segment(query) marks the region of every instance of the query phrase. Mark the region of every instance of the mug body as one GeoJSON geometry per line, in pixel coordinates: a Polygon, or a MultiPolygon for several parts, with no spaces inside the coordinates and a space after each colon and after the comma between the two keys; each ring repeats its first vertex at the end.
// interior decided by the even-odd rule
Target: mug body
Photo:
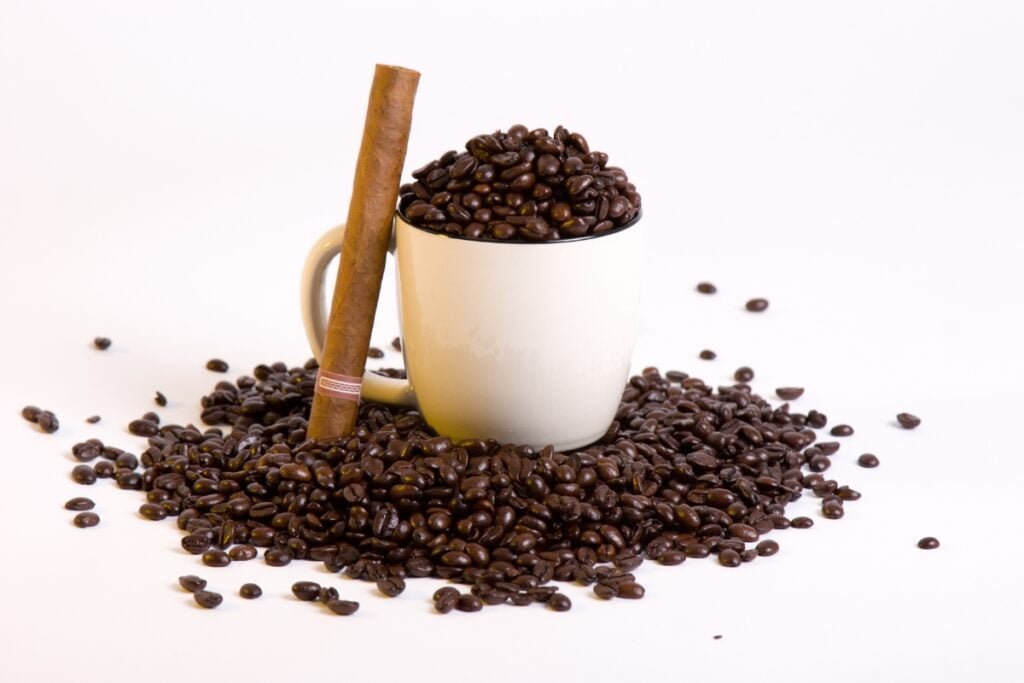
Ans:
{"type": "Polygon", "coordinates": [[[603,435],[614,418],[628,374],[638,325],[641,279],[642,231],[636,224],[606,234],[562,241],[534,243],[485,241],[454,237],[414,227],[398,214],[395,225],[399,310],[406,368],[419,411],[436,431],[455,440],[492,437],[504,442],[565,450],[591,444],[603,435]]]}

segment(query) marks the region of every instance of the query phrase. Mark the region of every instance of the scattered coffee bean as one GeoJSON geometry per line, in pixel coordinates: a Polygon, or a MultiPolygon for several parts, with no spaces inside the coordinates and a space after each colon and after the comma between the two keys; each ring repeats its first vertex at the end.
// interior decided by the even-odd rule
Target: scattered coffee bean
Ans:
{"type": "Polygon", "coordinates": [[[194,600],[200,606],[208,609],[212,609],[218,607],[222,603],[223,599],[222,595],[215,592],[203,590],[200,590],[193,593],[194,600]]]}
{"type": "Polygon", "coordinates": [[[850,426],[845,424],[835,425],[830,431],[831,436],[843,437],[849,436],[854,433],[854,429],[850,426]]]}
{"type": "Polygon", "coordinates": [[[866,453],[859,456],[857,461],[860,466],[866,468],[872,468],[877,467],[880,463],[879,459],[874,455],[870,453],[866,453]]]}
{"type": "Polygon", "coordinates": [[[159,406],[163,407],[167,405],[167,400],[164,394],[163,395],[160,391],[156,391],[154,400],[159,406]]]}
{"type": "Polygon", "coordinates": [[[735,550],[728,547],[727,549],[721,550],[718,557],[719,563],[723,566],[732,568],[740,566],[742,560],[739,553],[735,550]]]}
{"type": "Polygon", "coordinates": [[[90,424],[94,424],[98,423],[101,419],[102,418],[98,415],[95,415],[88,417],[85,421],[90,424]]]}
{"type": "Polygon", "coordinates": [[[77,483],[83,485],[91,485],[95,483],[97,478],[95,470],[91,466],[83,464],[74,467],[71,472],[72,479],[77,483]]]}
{"type": "Polygon", "coordinates": [[[110,478],[114,476],[116,469],[115,465],[111,462],[107,461],[101,461],[94,466],[94,472],[98,478],[110,478]]]}
{"type": "Polygon", "coordinates": [[[810,528],[815,524],[812,518],[804,516],[799,516],[791,520],[791,527],[798,529],[805,529],[810,528]]]}
{"type": "Polygon", "coordinates": [[[332,600],[339,598],[339,593],[337,589],[333,587],[321,587],[317,597],[319,601],[326,603],[332,600]]]}
{"type": "Polygon", "coordinates": [[[327,607],[333,612],[340,615],[347,616],[355,613],[359,608],[359,602],[337,599],[333,599],[326,603],[327,607]]]}
{"type": "Polygon", "coordinates": [[[779,545],[776,541],[768,539],[770,540],[763,540],[757,544],[756,549],[758,555],[767,557],[775,555],[779,550],[779,545]]]}
{"type": "Polygon", "coordinates": [[[815,429],[819,429],[824,428],[827,424],[827,416],[824,414],[812,409],[807,414],[807,425],[815,429]]]}
{"type": "Polygon", "coordinates": [[[396,337],[391,341],[391,345],[394,350],[399,352],[402,350],[402,346],[400,337],[396,337]]]}
{"type": "Polygon", "coordinates": [[[191,554],[200,555],[204,553],[211,547],[212,543],[211,537],[200,533],[193,533],[183,537],[181,541],[182,548],[191,554]]]}
{"type": "Polygon", "coordinates": [[[616,597],[627,599],[641,599],[645,593],[645,588],[641,585],[632,581],[628,581],[618,585],[617,590],[616,597]]]}
{"type": "Polygon", "coordinates": [[[229,558],[233,561],[248,561],[256,558],[258,553],[257,549],[254,545],[248,544],[242,544],[231,547],[228,552],[229,558]]]}
{"type": "Polygon", "coordinates": [[[95,505],[94,501],[86,497],[75,497],[68,500],[64,505],[65,509],[75,511],[84,511],[93,509],[95,505]]]}
{"type": "Polygon", "coordinates": [[[202,554],[202,563],[211,567],[224,567],[230,564],[231,560],[228,554],[224,551],[218,548],[212,548],[202,554]]]}
{"type": "Polygon", "coordinates": [[[763,312],[768,308],[769,304],[768,300],[761,298],[756,298],[747,301],[745,305],[746,310],[753,312],[763,312]]]}
{"type": "Polygon", "coordinates": [[[837,502],[829,500],[822,504],[822,515],[829,519],[841,519],[844,515],[844,509],[842,505],[837,502]]]}
{"type": "Polygon", "coordinates": [[[167,516],[167,511],[160,505],[153,503],[145,503],[140,506],[139,511],[140,515],[150,520],[155,521],[164,520],[167,516]]]}
{"type": "Polygon", "coordinates": [[[242,598],[251,600],[252,599],[256,599],[262,596],[263,592],[260,586],[254,583],[244,583],[239,590],[239,594],[242,598]]]}
{"type": "Polygon", "coordinates": [[[602,583],[596,583],[593,588],[593,592],[599,597],[603,599],[611,599],[617,596],[619,587],[602,583]]]}
{"type": "Polygon", "coordinates": [[[571,599],[565,594],[558,592],[550,597],[547,602],[548,606],[554,611],[561,612],[569,611],[572,606],[571,599]]]}
{"type": "Polygon", "coordinates": [[[717,355],[713,350],[705,349],[699,353],[699,357],[704,360],[711,360],[716,359],[717,355]]]}
{"type": "Polygon", "coordinates": [[[181,587],[186,590],[194,593],[204,589],[207,584],[207,580],[195,575],[184,575],[177,578],[181,587]]]}
{"type": "Polygon", "coordinates": [[[128,428],[129,432],[136,436],[143,437],[151,437],[156,436],[159,432],[159,427],[157,423],[153,421],[145,419],[138,419],[130,422],[128,428]]]}
{"type": "Polygon", "coordinates": [[[804,393],[804,389],[799,387],[780,387],[775,390],[778,397],[786,401],[795,400],[801,397],[804,393]]]}
{"type": "Polygon", "coordinates": [[[385,595],[389,597],[395,597],[401,594],[405,589],[405,581],[399,577],[391,576],[393,577],[382,578],[376,581],[376,585],[378,590],[385,595]]]}
{"type": "Polygon", "coordinates": [[[696,290],[700,293],[705,294],[713,294],[717,292],[717,289],[715,285],[709,282],[701,282],[696,286],[696,290]]]}
{"type": "Polygon", "coordinates": [[[461,594],[458,598],[456,602],[455,608],[460,611],[467,612],[476,612],[481,610],[483,606],[482,601],[477,596],[470,594],[461,594]]]}
{"type": "Polygon", "coordinates": [[[35,421],[42,432],[50,434],[59,430],[59,421],[53,412],[45,410],[38,412],[35,421]]]}
{"type": "Polygon", "coordinates": [[[109,338],[103,337],[96,337],[93,341],[94,346],[100,350],[107,350],[110,346],[112,342],[109,338]]]}
{"type": "Polygon", "coordinates": [[[35,406],[30,405],[24,407],[21,412],[22,417],[26,420],[34,423],[38,420],[38,415],[43,411],[41,409],[35,406]]]}
{"type": "Polygon", "coordinates": [[[746,366],[742,366],[735,371],[734,377],[737,382],[748,383],[754,378],[754,371],[750,368],[746,366]]]}
{"type": "Polygon", "coordinates": [[[275,566],[284,566],[290,563],[293,558],[293,554],[289,550],[278,548],[270,548],[264,554],[264,560],[268,565],[275,566]]]}
{"type": "Polygon", "coordinates": [[[291,590],[297,599],[304,601],[312,601],[317,599],[321,588],[320,584],[310,581],[299,581],[292,585],[291,590]]]}
{"type": "Polygon", "coordinates": [[[931,537],[925,537],[918,540],[917,546],[921,549],[934,549],[938,548],[940,544],[937,538],[931,537]]]}
{"type": "Polygon", "coordinates": [[[228,363],[220,359],[210,359],[206,364],[206,368],[211,371],[222,373],[226,373],[228,371],[229,367],[228,363]]]}
{"type": "Polygon", "coordinates": [[[921,419],[914,415],[907,413],[899,413],[897,416],[898,423],[905,429],[913,429],[920,425],[921,419]]]}
{"type": "Polygon", "coordinates": [[[81,512],[75,516],[73,520],[74,525],[81,528],[95,527],[100,521],[100,517],[96,514],[92,512],[81,512]]]}
{"type": "Polygon", "coordinates": [[[379,348],[371,346],[368,350],[367,354],[369,358],[374,359],[379,359],[384,357],[384,351],[379,348]]]}
{"type": "Polygon", "coordinates": [[[454,609],[461,593],[457,589],[447,586],[436,591],[433,596],[434,605],[436,610],[442,614],[450,612],[454,609]]]}

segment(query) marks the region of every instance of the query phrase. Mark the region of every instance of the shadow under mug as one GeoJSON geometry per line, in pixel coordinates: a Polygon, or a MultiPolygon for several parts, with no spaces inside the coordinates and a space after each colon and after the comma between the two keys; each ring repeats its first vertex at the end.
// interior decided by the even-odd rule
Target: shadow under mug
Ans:
{"type": "MultiPolygon", "coordinates": [[[[407,380],[390,378],[367,371],[362,383],[362,397],[373,402],[415,407],[434,430],[456,441],[469,438],[495,438],[500,442],[563,450],[585,446],[602,438],[614,418],[629,371],[638,323],[641,281],[642,233],[636,219],[626,226],[599,235],[536,243],[474,240],[421,229],[396,213],[391,250],[397,261],[398,309],[407,380]]],[[[306,333],[316,359],[320,360],[327,325],[324,301],[324,271],[342,247],[344,224],[325,233],[311,249],[303,271],[301,303],[306,333]]]]}

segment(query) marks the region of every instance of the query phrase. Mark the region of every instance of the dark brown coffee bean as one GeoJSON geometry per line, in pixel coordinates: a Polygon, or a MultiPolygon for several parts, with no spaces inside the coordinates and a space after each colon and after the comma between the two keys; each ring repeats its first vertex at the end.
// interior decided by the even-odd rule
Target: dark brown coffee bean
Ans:
{"type": "Polygon", "coordinates": [[[460,594],[456,602],[455,608],[460,611],[467,612],[476,612],[481,610],[483,606],[482,601],[477,596],[470,594],[460,594]]]}
{"type": "Polygon", "coordinates": [[[167,400],[164,394],[156,390],[154,399],[157,404],[162,407],[167,405],[167,400]]]}
{"type": "Polygon", "coordinates": [[[747,301],[745,305],[746,310],[753,312],[763,312],[768,308],[769,304],[768,300],[761,298],[755,298],[747,301]]]}
{"type": "Polygon", "coordinates": [[[100,517],[96,514],[92,512],[80,512],[74,517],[73,522],[75,526],[82,528],[95,527],[100,521],[100,517]]]}
{"type": "Polygon", "coordinates": [[[229,558],[233,561],[248,561],[256,558],[258,553],[257,549],[254,545],[248,544],[243,544],[232,546],[228,552],[229,558]]]}
{"type": "Polygon", "coordinates": [[[874,455],[870,453],[866,453],[859,456],[857,461],[860,466],[866,468],[872,468],[877,467],[880,463],[879,459],[874,455]]]}
{"type": "Polygon", "coordinates": [[[298,599],[304,601],[312,601],[317,599],[321,588],[320,584],[310,581],[299,581],[292,585],[291,590],[294,596],[298,599]]]}
{"type": "Polygon", "coordinates": [[[709,282],[702,282],[697,284],[696,289],[699,293],[706,294],[713,294],[717,292],[717,289],[715,285],[709,282]]]}
{"type": "Polygon", "coordinates": [[[735,371],[734,377],[738,382],[749,383],[754,377],[754,372],[750,367],[742,366],[735,371]]]}
{"type": "Polygon", "coordinates": [[[376,347],[371,346],[368,350],[367,354],[369,358],[375,359],[384,358],[384,351],[376,347]]]}
{"type": "Polygon", "coordinates": [[[931,537],[924,537],[919,540],[917,544],[918,548],[923,549],[935,549],[941,546],[937,538],[931,537]]]}
{"type": "Polygon", "coordinates": [[[103,337],[97,337],[92,341],[96,349],[103,350],[107,350],[110,346],[112,342],[109,338],[103,337]]]}
{"type": "Polygon", "coordinates": [[[148,502],[141,505],[139,510],[140,515],[147,519],[154,521],[164,520],[167,516],[167,511],[158,504],[148,502]]]}
{"type": "Polygon", "coordinates": [[[436,610],[441,613],[447,613],[453,610],[460,596],[460,592],[456,589],[449,586],[440,588],[434,593],[433,598],[436,610]]]}
{"type": "Polygon", "coordinates": [[[547,605],[553,610],[559,612],[569,611],[571,609],[572,605],[570,598],[566,595],[560,592],[552,595],[547,601],[547,605]]]}
{"type": "Polygon", "coordinates": [[[227,372],[229,368],[228,364],[224,361],[220,359],[210,359],[206,364],[206,368],[211,371],[216,372],[223,373],[227,372]]]}
{"type": "Polygon", "coordinates": [[[907,413],[899,413],[897,416],[897,420],[900,426],[906,429],[913,429],[920,425],[921,419],[914,415],[907,413]]]}
{"type": "Polygon", "coordinates": [[[802,516],[791,519],[791,524],[792,528],[801,529],[806,529],[812,527],[815,522],[810,517],[802,516]]]}
{"type": "Polygon", "coordinates": [[[317,595],[318,600],[324,603],[337,599],[340,597],[337,589],[333,587],[321,587],[317,595]]]}
{"type": "Polygon", "coordinates": [[[707,349],[700,351],[699,356],[700,358],[706,360],[711,360],[716,359],[717,355],[714,351],[707,349]]]}
{"type": "Polygon", "coordinates": [[[393,576],[377,580],[376,585],[378,590],[385,595],[389,597],[395,597],[401,594],[405,589],[405,583],[403,579],[397,576],[393,576]]]}
{"type": "Polygon", "coordinates": [[[71,472],[71,478],[77,483],[83,485],[91,485],[95,483],[97,478],[95,470],[89,465],[82,464],[74,467],[71,472]]]}
{"type": "Polygon", "coordinates": [[[68,500],[64,505],[65,509],[75,511],[84,511],[93,509],[95,505],[94,501],[86,497],[75,497],[68,500]]]}
{"type": "Polygon", "coordinates": [[[144,419],[138,419],[129,423],[128,429],[133,435],[143,437],[149,437],[156,436],[159,432],[159,428],[158,424],[152,421],[144,419]]]}
{"type": "Polygon", "coordinates": [[[100,422],[101,418],[99,415],[94,415],[87,418],[86,418],[85,422],[89,423],[90,424],[95,424],[99,422],[100,422]]]}
{"type": "Polygon", "coordinates": [[[182,548],[191,554],[199,555],[204,553],[212,546],[212,541],[210,537],[203,534],[193,533],[182,538],[181,542],[182,548]]]}
{"type": "Polygon", "coordinates": [[[732,568],[740,566],[742,561],[740,555],[736,550],[730,549],[725,549],[720,551],[718,558],[719,563],[723,566],[732,568]]]}
{"type": "Polygon", "coordinates": [[[224,567],[231,563],[231,559],[226,552],[218,548],[213,548],[203,553],[202,558],[203,564],[213,567],[224,567]]]}
{"type": "Polygon", "coordinates": [[[773,540],[765,540],[758,543],[756,547],[756,552],[761,556],[774,556],[779,550],[779,544],[773,540]]]}
{"type": "Polygon", "coordinates": [[[256,599],[262,596],[263,592],[260,586],[254,583],[244,583],[239,590],[239,594],[242,598],[251,600],[252,599],[256,599]]]}
{"type": "Polygon", "coordinates": [[[38,415],[43,411],[38,407],[29,405],[23,408],[21,414],[24,419],[31,422],[35,423],[38,419],[38,415]]]}
{"type": "Polygon", "coordinates": [[[851,426],[844,424],[834,426],[830,431],[831,436],[844,437],[852,435],[855,432],[851,426]]]}
{"type": "Polygon", "coordinates": [[[800,398],[804,394],[804,389],[799,387],[780,387],[776,389],[776,394],[782,399],[788,401],[800,398]]]}
{"type": "Polygon", "coordinates": [[[293,554],[289,550],[281,548],[271,548],[264,552],[264,561],[271,566],[284,566],[290,563],[293,558],[293,554]]]}
{"type": "Polygon", "coordinates": [[[639,599],[643,597],[645,593],[645,588],[641,585],[632,581],[628,581],[618,585],[617,590],[616,597],[627,599],[639,599]]]}
{"type": "Polygon", "coordinates": [[[195,575],[184,575],[177,578],[180,586],[187,591],[195,593],[196,592],[204,589],[208,582],[204,579],[195,575]]]}
{"type": "Polygon", "coordinates": [[[842,505],[832,501],[827,501],[822,506],[822,515],[829,519],[840,519],[844,514],[844,510],[842,505]]]}
{"type": "Polygon", "coordinates": [[[43,410],[36,415],[35,421],[42,432],[50,434],[59,430],[59,421],[53,412],[45,410],[43,410]]]}
{"type": "Polygon", "coordinates": [[[359,603],[354,601],[335,599],[327,601],[326,605],[332,612],[344,616],[353,615],[359,608],[359,603]]]}
{"type": "Polygon", "coordinates": [[[758,540],[759,534],[757,530],[752,526],[739,523],[734,523],[728,527],[728,532],[732,537],[745,542],[754,542],[758,540]]]}
{"type": "Polygon", "coordinates": [[[223,599],[222,595],[215,592],[203,590],[200,590],[193,593],[194,600],[200,606],[208,609],[212,609],[218,607],[222,603],[223,599]]]}
{"type": "Polygon", "coordinates": [[[402,349],[401,341],[400,337],[395,337],[391,343],[392,348],[396,351],[401,351],[402,349]]]}
{"type": "Polygon", "coordinates": [[[601,583],[596,583],[593,588],[593,592],[600,598],[607,600],[616,597],[618,593],[618,588],[617,586],[601,583]]]}

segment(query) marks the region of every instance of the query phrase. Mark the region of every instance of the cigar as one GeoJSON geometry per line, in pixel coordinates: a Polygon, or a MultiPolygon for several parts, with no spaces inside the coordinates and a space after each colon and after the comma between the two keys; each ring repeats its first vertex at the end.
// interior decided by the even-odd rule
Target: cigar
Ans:
{"type": "Polygon", "coordinates": [[[377,65],[370,93],[362,139],[358,158],[335,286],[307,435],[320,441],[346,436],[353,433],[358,413],[358,401],[385,263],[410,128],[414,100],[420,74],[413,70],[395,66],[377,65]]]}

